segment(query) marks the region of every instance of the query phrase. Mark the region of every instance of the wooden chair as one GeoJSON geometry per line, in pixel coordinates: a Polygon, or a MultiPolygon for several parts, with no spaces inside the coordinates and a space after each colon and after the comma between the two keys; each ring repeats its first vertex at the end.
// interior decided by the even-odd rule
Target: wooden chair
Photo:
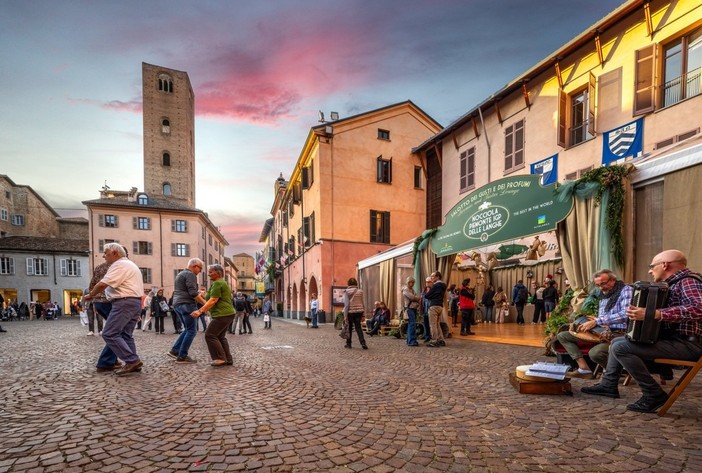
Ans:
{"type": "Polygon", "coordinates": [[[702,368],[702,356],[698,361],[692,361],[668,359],[655,359],[655,363],[677,366],[682,366],[686,367],[684,372],[675,385],[670,391],[668,401],[658,410],[658,416],[664,416],[668,410],[697,374],[702,368]]]}

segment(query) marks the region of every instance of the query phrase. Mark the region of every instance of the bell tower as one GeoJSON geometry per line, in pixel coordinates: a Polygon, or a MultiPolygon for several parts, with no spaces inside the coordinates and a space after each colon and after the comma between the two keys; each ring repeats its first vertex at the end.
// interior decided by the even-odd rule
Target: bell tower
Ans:
{"type": "Polygon", "coordinates": [[[187,73],[145,63],[142,63],[143,117],[144,161],[144,190],[149,196],[164,197],[180,201],[190,207],[195,208],[195,164],[194,141],[194,95],[187,73]]]}

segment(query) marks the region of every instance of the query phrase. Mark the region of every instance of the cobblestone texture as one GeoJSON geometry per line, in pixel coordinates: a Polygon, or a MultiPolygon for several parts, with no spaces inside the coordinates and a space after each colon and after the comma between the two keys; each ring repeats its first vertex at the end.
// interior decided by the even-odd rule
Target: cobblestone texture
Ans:
{"type": "Polygon", "coordinates": [[[247,471],[272,472],[325,471],[342,473],[359,472],[591,472],[702,472],[702,380],[696,379],[664,418],[627,412],[624,407],[641,395],[636,386],[620,387],[621,400],[581,395],[578,388],[592,381],[573,380],[574,397],[519,395],[509,384],[508,375],[516,366],[540,360],[542,349],[450,339],[446,348],[407,347],[402,341],[388,337],[368,339],[370,350],[346,349],[331,325],[314,331],[292,322],[273,319],[273,330],[263,330],[261,318],[253,319],[254,335],[229,335],[236,366],[211,368],[202,332],[196,338],[190,355],[200,360],[196,365],[177,365],[165,354],[176,336],[137,332],[135,336],[144,371],[123,377],[95,372],[94,363],[103,344],[101,337],[89,337],[76,320],[17,322],[2,325],[9,331],[0,335],[0,472],[96,471],[103,472],[247,471]]]}

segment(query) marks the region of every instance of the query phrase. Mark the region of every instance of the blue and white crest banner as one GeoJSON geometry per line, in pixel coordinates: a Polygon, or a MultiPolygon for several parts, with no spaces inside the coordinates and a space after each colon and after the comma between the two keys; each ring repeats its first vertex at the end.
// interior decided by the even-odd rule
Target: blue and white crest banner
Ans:
{"type": "Polygon", "coordinates": [[[538,174],[542,175],[541,184],[543,186],[549,185],[557,182],[557,175],[558,177],[557,166],[558,154],[554,154],[554,155],[531,165],[531,174],[538,174]]]}
{"type": "Polygon", "coordinates": [[[604,133],[603,142],[602,164],[606,165],[624,158],[631,157],[635,158],[642,155],[643,147],[643,118],[634,121],[617,128],[604,133]]]}

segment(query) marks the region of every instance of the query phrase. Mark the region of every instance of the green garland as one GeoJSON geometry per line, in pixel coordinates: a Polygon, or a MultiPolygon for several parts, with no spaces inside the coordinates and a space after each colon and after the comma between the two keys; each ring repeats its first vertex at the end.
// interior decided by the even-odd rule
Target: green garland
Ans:
{"type": "Polygon", "coordinates": [[[587,172],[575,184],[587,182],[597,182],[599,185],[595,199],[596,204],[599,205],[605,191],[609,189],[609,200],[606,211],[606,227],[610,234],[612,242],[612,250],[615,261],[622,267],[624,266],[624,245],[622,231],[622,222],[624,207],[625,196],[624,183],[625,178],[634,170],[633,166],[629,164],[623,165],[615,165],[599,167],[587,172]]]}

